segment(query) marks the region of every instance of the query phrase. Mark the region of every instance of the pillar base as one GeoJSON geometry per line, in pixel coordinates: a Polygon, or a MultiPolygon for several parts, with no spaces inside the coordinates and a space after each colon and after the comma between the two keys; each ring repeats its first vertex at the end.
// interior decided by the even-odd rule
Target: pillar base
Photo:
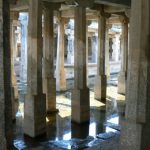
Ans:
{"type": "Polygon", "coordinates": [[[52,110],[47,110],[47,115],[54,114],[59,112],[59,109],[52,109],[54,110],[50,109],[52,110]]]}
{"type": "Polygon", "coordinates": [[[132,122],[125,120],[123,122],[122,120],[122,125],[121,136],[120,141],[119,150],[149,150],[150,144],[149,140],[150,138],[150,123],[141,124],[141,123],[132,122]]]}
{"type": "Polygon", "coordinates": [[[87,88],[83,89],[74,89],[72,93],[72,102],[71,106],[72,114],[71,118],[73,122],[80,123],[82,123],[90,121],[90,108],[89,93],[89,89],[87,88]]]}
{"type": "Polygon", "coordinates": [[[95,77],[95,86],[94,90],[95,94],[95,99],[99,100],[103,102],[106,102],[106,97],[107,83],[107,79],[106,75],[100,75],[102,76],[98,75],[95,77]]]}
{"type": "Polygon", "coordinates": [[[40,94],[35,96],[28,94],[26,96],[24,110],[25,111],[24,116],[24,134],[25,134],[33,138],[44,134],[46,133],[46,98],[45,94],[40,94]]]}
{"type": "Polygon", "coordinates": [[[125,95],[125,90],[126,82],[125,84],[126,80],[126,77],[125,72],[121,72],[119,75],[118,80],[118,93],[121,94],[125,95]]]}

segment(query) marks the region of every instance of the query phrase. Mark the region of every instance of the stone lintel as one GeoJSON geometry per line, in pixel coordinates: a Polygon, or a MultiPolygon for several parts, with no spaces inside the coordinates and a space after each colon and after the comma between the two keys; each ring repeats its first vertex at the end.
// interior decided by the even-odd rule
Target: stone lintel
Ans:
{"type": "Polygon", "coordinates": [[[75,4],[76,2],[78,6],[83,7],[91,7],[94,3],[94,1],[92,0],[75,0],[75,4]]]}
{"type": "Polygon", "coordinates": [[[104,4],[110,6],[121,7],[130,8],[131,6],[131,0],[124,0],[126,1],[120,0],[95,0],[95,3],[100,4],[104,4]]]}
{"type": "Polygon", "coordinates": [[[43,2],[43,7],[47,9],[51,10],[51,11],[60,9],[61,5],[61,3],[55,3],[44,1],[43,2]]]}

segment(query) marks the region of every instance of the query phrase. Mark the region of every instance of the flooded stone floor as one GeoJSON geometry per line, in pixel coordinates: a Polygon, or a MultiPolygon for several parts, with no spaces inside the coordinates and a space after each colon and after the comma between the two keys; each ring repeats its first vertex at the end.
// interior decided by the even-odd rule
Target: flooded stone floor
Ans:
{"type": "Polygon", "coordinates": [[[25,90],[22,85],[19,86],[20,90],[20,98],[19,110],[17,114],[16,124],[14,124],[14,145],[15,149],[20,150],[64,150],[68,149],[77,150],[85,149],[90,150],[117,150],[118,145],[119,141],[120,131],[121,128],[119,124],[119,116],[124,114],[125,104],[125,96],[117,94],[117,88],[116,75],[108,82],[107,95],[107,101],[106,105],[94,99],[94,94],[92,86],[90,88],[90,109],[91,107],[90,116],[90,123],[85,123],[81,125],[77,124],[71,122],[71,91],[67,91],[62,93],[57,93],[57,109],[59,109],[59,113],[50,115],[46,117],[47,125],[47,134],[42,136],[35,139],[31,138],[27,136],[24,136],[23,132],[24,100],[25,96],[24,92],[25,90]]]}

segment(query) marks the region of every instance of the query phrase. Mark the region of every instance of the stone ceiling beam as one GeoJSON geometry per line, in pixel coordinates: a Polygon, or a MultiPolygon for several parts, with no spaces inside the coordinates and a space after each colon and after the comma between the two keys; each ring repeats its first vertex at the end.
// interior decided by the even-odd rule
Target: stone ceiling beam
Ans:
{"type": "Polygon", "coordinates": [[[95,3],[100,4],[108,5],[112,6],[121,7],[130,8],[131,6],[131,0],[95,0],[95,3]]]}
{"type": "Polygon", "coordinates": [[[28,10],[29,6],[29,0],[19,0],[14,4],[15,3],[11,3],[10,7],[11,11],[24,11],[28,10]]]}

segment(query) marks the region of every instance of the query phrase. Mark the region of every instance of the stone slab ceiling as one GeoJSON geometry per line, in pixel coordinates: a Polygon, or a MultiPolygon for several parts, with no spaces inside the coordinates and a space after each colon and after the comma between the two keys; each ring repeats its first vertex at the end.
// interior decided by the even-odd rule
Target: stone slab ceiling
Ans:
{"type": "MultiPolygon", "coordinates": [[[[110,6],[115,6],[119,7],[130,8],[131,4],[131,0],[94,0],[95,4],[102,4],[110,6]]],[[[11,1],[11,10],[20,11],[22,11],[28,9],[29,1],[30,0],[15,0],[11,1]]],[[[44,1],[56,3],[66,3],[68,5],[72,5],[77,4],[79,0],[42,0],[44,1]]],[[[87,4],[89,0],[84,0],[85,2],[86,3],[87,1],[87,4]]]]}

